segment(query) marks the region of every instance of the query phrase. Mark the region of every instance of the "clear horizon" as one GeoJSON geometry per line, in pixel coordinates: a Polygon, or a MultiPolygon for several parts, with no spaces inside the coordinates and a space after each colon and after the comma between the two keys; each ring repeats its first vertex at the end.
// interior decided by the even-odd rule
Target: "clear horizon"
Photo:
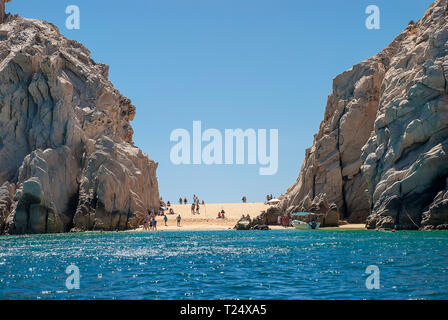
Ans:
{"type": "Polygon", "coordinates": [[[220,2],[196,1],[187,3],[180,1],[165,2],[140,0],[120,6],[108,1],[62,1],[28,2],[15,0],[6,5],[6,11],[26,17],[46,20],[55,24],[66,37],[79,41],[91,51],[93,60],[110,65],[110,80],[121,93],[132,100],[138,111],[133,123],[135,145],[160,165],[157,172],[161,197],[175,204],[180,196],[191,200],[194,193],[209,203],[239,202],[244,194],[249,202],[263,202],[266,194],[280,195],[297,180],[306,149],[311,146],[323,117],[327,96],[331,93],[332,79],[359,62],[377,54],[404,30],[410,20],[419,20],[433,1],[425,0],[412,3],[403,0],[391,1],[325,1],[321,3],[298,3],[294,1],[232,1],[220,2]],[[170,132],[179,128],[191,131],[194,120],[201,120],[204,129],[215,128],[222,132],[226,129],[279,129],[279,171],[273,176],[259,176],[259,165],[174,165],[170,160],[170,151],[174,144],[170,140],[170,132]],[[73,4],[79,5],[81,15],[81,29],[69,30],[65,27],[66,7],[73,4]],[[372,3],[381,9],[381,29],[367,30],[365,8],[372,3]]]}

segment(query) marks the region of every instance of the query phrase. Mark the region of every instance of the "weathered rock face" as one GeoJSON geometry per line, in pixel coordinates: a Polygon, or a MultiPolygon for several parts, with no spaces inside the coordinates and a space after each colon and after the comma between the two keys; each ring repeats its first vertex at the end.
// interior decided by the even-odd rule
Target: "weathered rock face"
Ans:
{"type": "Polygon", "coordinates": [[[447,190],[446,179],[448,175],[447,149],[448,145],[448,101],[447,92],[448,60],[447,56],[448,22],[448,0],[436,0],[420,21],[407,27],[388,47],[376,56],[362,62],[335,78],[333,85],[333,93],[329,96],[324,118],[312,147],[306,151],[305,159],[298,180],[283,196],[279,208],[289,213],[295,211],[309,211],[315,196],[325,197],[329,203],[336,204],[343,217],[352,222],[367,222],[368,228],[390,228],[395,226],[406,229],[433,228],[448,223],[448,206],[442,194],[447,190]]]}
{"type": "Polygon", "coordinates": [[[9,216],[11,210],[12,200],[14,193],[15,189],[15,185],[7,182],[6,182],[1,186],[0,187],[0,230],[4,230],[7,217],[9,216]]]}
{"type": "Polygon", "coordinates": [[[72,230],[121,230],[136,227],[146,211],[159,206],[159,196],[156,175],[157,165],[132,144],[133,133],[130,123],[135,114],[135,108],[130,101],[119,93],[108,80],[108,66],[92,61],[89,50],[78,43],[63,37],[55,26],[46,22],[9,16],[0,28],[8,34],[0,43],[0,233],[20,234],[29,233],[64,232],[72,230]]]}
{"type": "Polygon", "coordinates": [[[422,19],[414,25],[407,28],[396,54],[392,58],[383,81],[379,110],[375,122],[375,130],[364,148],[362,158],[364,163],[362,170],[369,187],[369,195],[372,212],[367,221],[368,228],[397,226],[404,229],[431,228],[448,223],[448,209],[436,195],[446,189],[446,179],[448,175],[448,99],[447,92],[448,61],[447,52],[448,28],[448,13],[447,0],[435,2],[422,19]],[[431,217],[433,213],[437,215],[437,219],[431,217]]]}
{"type": "Polygon", "coordinates": [[[0,23],[3,23],[5,16],[5,0],[0,0],[0,23]]]}
{"type": "Polygon", "coordinates": [[[424,212],[423,217],[422,223],[423,229],[431,229],[448,230],[447,209],[448,211],[448,191],[443,190],[439,192],[430,206],[428,211],[424,212]]]}
{"type": "Polygon", "coordinates": [[[283,200],[280,206],[289,213],[295,211],[314,211],[312,204],[315,198],[325,197],[328,203],[335,203],[339,209],[343,218],[347,217],[353,222],[365,220],[369,212],[369,204],[365,191],[367,187],[360,171],[361,163],[361,149],[369,138],[373,127],[378,106],[380,89],[385,70],[381,56],[377,56],[359,64],[335,78],[333,85],[333,93],[329,96],[325,112],[325,117],[320,126],[319,132],[315,136],[313,146],[306,150],[304,162],[298,180],[282,198],[283,200]]]}

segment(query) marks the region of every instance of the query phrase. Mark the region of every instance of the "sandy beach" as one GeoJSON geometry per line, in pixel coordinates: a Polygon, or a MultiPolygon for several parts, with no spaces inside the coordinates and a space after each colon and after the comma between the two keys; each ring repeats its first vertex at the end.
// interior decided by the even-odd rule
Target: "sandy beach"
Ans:
{"type": "MultiPolygon", "coordinates": [[[[175,213],[174,215],[168,214],[167,226],[164,225],[163,216],[156,216],[158,231],[189,231],[212,230],[223,230],[232,229],[244,213],[245,217],[248,213],[251,219],[257,217],[262,211],[267,209],[269,206],[263,203],[221,203],[217,204],[210,204],[200,205],[200,214],[191,214],[191,204],[183,205],[171,205],[175,213]],[[225,210],[225,219],[217,219],[218,214],[221,210],[225,210]],[[181,227],[177,227],[176,218],[179,213],[181,216],[181,227]]],[[[365,224],[346,224],[332,229],[365,229],[365,224]]],[[[272,229],[285,229],[281,226],[268,226],[272,229]]],[[[138,229],[138,231],[143,231],[142,227],[138,229]]]]}

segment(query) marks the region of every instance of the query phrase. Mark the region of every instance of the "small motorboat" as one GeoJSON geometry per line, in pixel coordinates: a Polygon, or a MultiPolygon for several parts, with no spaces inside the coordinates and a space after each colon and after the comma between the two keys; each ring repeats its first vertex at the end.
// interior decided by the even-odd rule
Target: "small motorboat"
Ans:
{"type": "Polygon", "coordinates": [[[305,222],[300,221],[296,220],[293,220],[291,223],[291,224],[295,229],[299,229],[304,230],[308,229],[308,224],[305,222]]]}
{"type": "Polygon", "coordinates": [[[309,222],[309,223],[297,220],[293,220],[291,223],[291,224],[295,229],[304,230],[311,230],[318,229],[320,226],[320,222],[314,221],[309,222]]]}

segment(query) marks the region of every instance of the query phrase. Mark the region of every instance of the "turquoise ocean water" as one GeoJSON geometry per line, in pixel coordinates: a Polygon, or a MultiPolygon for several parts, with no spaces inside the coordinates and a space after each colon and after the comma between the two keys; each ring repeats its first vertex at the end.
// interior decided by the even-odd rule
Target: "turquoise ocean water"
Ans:
{"type": "Polygon", "coordinates": [[[268,231],[145,232],[56,234],[48,235],[0,236],[0,299],[448,299],[448,232],[399,232],[320,230],[314,231],[278,230],[268,231]],[[77,265],[80,273],[80,290],[68,290],[66,286],[66,268],[70,265],[77,265]],[[379,270],[380,289],[366,289],[366,268],[370,265],[376,265],[379,270]]]}

